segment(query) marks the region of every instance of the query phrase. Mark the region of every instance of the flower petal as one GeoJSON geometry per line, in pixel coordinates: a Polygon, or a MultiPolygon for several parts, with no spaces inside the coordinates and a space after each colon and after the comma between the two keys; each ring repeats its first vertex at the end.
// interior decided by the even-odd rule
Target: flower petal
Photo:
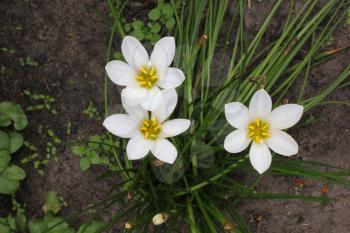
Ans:
{"type": "Polygon", "coordinates": [[[178,98],[177,93],[175,89],[166,89],[162,90],[162,95],[163,97],[161,105],[154,111],[152,111],[152,117],[156,117],[158,121],[162,123],[163,122],[169,117],[174,110],[177,104],[178,98]]]}
{"type": "Polygon", "coordinates": [[[249,114],[248,108],[242,104],[238,102],[233,102],[225,105],[225,115],[228,122],[234,127],[238,129],[245,129],[252,120],[249,114]]]}
{"type": "Polygon", "coordinates": [[[261,174],[265,172],[270,167],[272,160],[271,152],[270,151],[265,143],[257,143],[253,142],[251,147],[250,150],[249,155],[250,161],[254,169],[258,171],[261,174]]]}
{"type": "Polygon", "coordinates": [[[115,60],[108,63],[105,68],[108,75],[112,82],[113,82],[118,85],[125,86],[136,83],[134,78],[136,74],[132,67],[124,62],[116,60],[115,60]]]}
{"type": "Polygon", "coordinates": [[[124,88],[121,93],[122,98],[124,98],[125,103],[131,106],[133,106],[141,103],[147,99],[147,90],[144,88],[143,88],[136,86],[129,86],[125,88],[124,88]]]}
{"type": "Polygon", "coordinates": [[[167,163],[172,164],[174,163],[177,157],[177,150],[175,146],[169,141],[166,139],[161,138],[156,141],[154,146],[151,150],[154,155],[157,159],[167,163]]]}
{"type": "Polygon", "coordinates": [[[104,120],[103,125],[108,131],[117,136],[124,138],[130,138],[137,134],[138,130],[137,129],[137,124],[129,115],[125,114],[116,114],[109,116],[104,120]]]}
{"type": "Polygon", "coordinates": [[[271,136],[265,140],[268,146],[276,153],[281,155],[288,156],[294,155],[298,153],[298,145],[296,141],[288,134],[282,131],[278,130],[273,130],[271,131],[270,132],[271,136]]]}
{"type": "Polygon", "coordinates": [[[238,153],[246,149],[251,141],[252,140],[247,137],[247,133],[246,130],[242,129],[238,129],[240,130],[236,130],[227,135],[224,142],[224,146],[225,150],[231,153],[238,153]]]}
{"type": "Polygon", "coordinates": [[[157,85],[165,89],[174,88],[175,88],[181,85],[185,79],[185,77],[183,73],[180,69],[174,68],[160,68],[162,69],[158,69],[159,81],[158,79],[157,85]]]}
{"type": "Polygon", "coordinates": [[[121,48],[122,50],[123,55],[128,64],[134,68],[136,70],[142,66],[143,66],[147,65],[149,61],[149,57],[147,52],[145,48],[142,45],[135,37],[129,36],[125,36],[123,40],[121,48]]]}
{"type": "Polygon", "coordinates": [[[182,133],[188,129],[191,123],[190,120],[186,119],[175,119],[167,121],[162,125],[161,137],[172,137],[182,133]]]}
{"type": "Polygon", "coordinates": [[[254,120],[257,118],[264,120],[268,120],[271,113],[272,106],[272,102],[271,98],[267,92],[263,89],[259,89],[252,97],[249,106],[249,111],[251,116],[254,120]]]}
{"type": "Polygon", "coordinates": [[[140,159],[146,156],[154,145],[154,142],[150,140],[146,140],[141,134],[137,134],[137,135],[130,139],[127,145],[126,152],[127,150],[127,155],[129,160],[135,160],[140,159]]]}
{"type": "Polygon", "coordinates": [[[277,129],[286,129],[291,127],[297,123],[300,120],[303,113],[303,106],[296,104],[286,104],[278,107],[273,110],[270,117],[270,123],[272,128],[277,129]]]}
{"type": "Polygon", "coordinates": [[[127,99],[126,101],[124,97],[121,97],[121,101],[124,109],[135,122],[139,122],[144,119],[148,119],[148,113],[145,109],[140,106],[142,105],[135,105],[133,106],[128,104],[127,99]]]}
{"type": "Polygon", "coordinates": [[[157,109],[161,105],[163,98],[162,92],[160,90],[157,86],[154,86],[152,89],[147,91],[147,99],[141,103],[141,106],[145,109],[149,111],[153,111],[157,109]]]}
{"type": "Polygon", "coordinates": [[[174,37],[165,37],[161,39],[155,44],[154,49],[152,53],[150,58],[152,66],[156,66],[157,68],[166,67],[170,66],[174,58],[175,54],[175,41],[174,37]]]}

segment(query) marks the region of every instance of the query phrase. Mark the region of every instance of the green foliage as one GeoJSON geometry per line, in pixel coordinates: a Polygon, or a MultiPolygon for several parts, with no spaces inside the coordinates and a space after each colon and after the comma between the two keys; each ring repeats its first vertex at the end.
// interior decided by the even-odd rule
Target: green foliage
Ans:
{"type": "MultiPolygon", "coordinates": [[[[6,217],[0,218],[0,232],[3,233],[9,233],[26,232],[26,220],[25,213],[24,209],[19,206],[14,207],[16,208],[17,212],[15,216],[10,215],[6,217]]],[[[13,204],[18,204],[16,203],[15,203],[13,204]]]]}
{"type": "Polygon", "coordinates": [[[0,105],[0,127],[6,127],[10,125],[12,121],[14,127],[16,130],[20,130],[24,129],[27,125],[28,124],[26,115],[24,113],[21,107],[17,104],[16,104],[9,102],[1,102],[0,105]]]}
{"type": "Polygon", "coordinates": [[[88,143],[74,145],[72,149],[73,154],[77,155],[80,159],[80,167],[82,171],[86,170],[92,165],[103,165],[107,166],[111,170],[116,170],[116,166],[114,164],[114,160],[109,158],[109,154],[111,153],[112,149],[116,145],[105,135],[94,135],[89,138],[88,143]]]}
{"type": "MultiPolygon", "coordinates": [[[[25,171],[21,168],[16,165],[11,164],[11,156],[21,148],[24,142],[23,136],[19,132],[15,131],[11,131],[7,132],[0,129],[0,194],[7,194],[9,195],[15,193],[19,186],[19,182],[25,178],[25,171]]],[[[0,102],[0,127],[4,127],[6,131],[10,127],[12,123],[15,130],[21,130],[25,128],[27,124],[27,119],[22,109],[19,105],[9,102],[0,102]]]]}
{"type": "Polygon", "coordinates": [[[83,113],[89,117],[89,118],[93,118],[100,119],[100,113],[99,113],[97,108],[92,101],[89,101],[89,104],[87,108],[85,109],[84,109],[83,113]]]}
{"type": "Polygon", "coordinates": [[[350,10],[349,8],[347,12],[346,23],[349,27],[350,25],[350,10]]]}
{"type": "Polygon", "coordinates": [[[97,221],[93,220],[93,221],[84,224],[80,226],[77,232],[78,233],[92,233],[99,232],[99,229],[101,229],[106,226],[106,223],[105,223],[101,221],[97,221]]]}
{"type": "Polygon", "coordinates": [[[28,56],[24,57],[26,58],[19,58],[19,62],[21,66],[25,66],[36,67],[38,66],[38,62],[37,62],[30,57],[28,56]]]}
{"type": "Polygon", "coordinates": [[[23,95],[31,99],[33,103],[29,106],[26,107],[26,111],[30,112],[35,111],[39,111],[45,109],[51,113],[53,114],[57,114],[58,113],[56,109],[52,105],[56,102],[55,98],[49,95],[39,94],[33,93],[33,92],[29,90],[25,90],[23,93],[23,95]]]}
{"type": "Polygon", "coordinates": [[[49,215],[45,215],[43,219],[34,219],[29,222],[29,232],[32,233],[74,233],[74,229],[70,227],[68,223],[62,218],[49,215]]]}
{"type": "Polygon", "coordinates": [[[60,210],[63,204],[63,199],[60,197],[59,197],[57,193],[53,191],[49,191],[46,196],[45,202],[43,208],[44,213],[46,214],[51,212],[52,213],[57,214],[60,210]]]}
{"type": "MultiPolygon", "coordinates": [[[[144,21],[137,19],[129,23],[126,22],[125,18],[121,17],[123,25],[123,30],[133,36],[137,38],[141,41],[145,41],[147,43],[153,44],[160,39],[162,35],[170,33],[176,25],[175,14],[174,9],[170,2],[166,3],[163,1],[158,1],[158,4],[152,9],[148,13],[148,17],[149,21],[144,21]]],[[[176,1],[175,6],[178,10],[182,1],[176,1]]],[[[115,7],[118,10],[123,6],[120,4],[116,4],[115,7]]],[[[120,59],[119,55],[115,58],[120,59]]]]}

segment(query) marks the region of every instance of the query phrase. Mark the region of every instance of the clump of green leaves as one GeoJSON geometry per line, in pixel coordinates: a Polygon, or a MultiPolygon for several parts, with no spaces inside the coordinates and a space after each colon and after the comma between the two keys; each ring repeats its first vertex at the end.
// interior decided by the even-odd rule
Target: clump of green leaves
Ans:
{"type": "Polygon", "coordinates": [[[25,171],[18,166],[11,163],[11,156],[16,152],[22,147],[24,140],[23,136],[17,131],[24,129],[27,125],[27,119],[21,107],[17,104],[9,102],[0,102],[0,127],[4,128],[4,130],[0,130],[0,194],[13,194],[19,187],[19,182],[25,178],[25,171]],[[14,130],[8,129],[13,123],[14,130]]]}
{"type": "Polygon", "coordinates": [[[88,143],[82,144],[77,144],[72,148],[72,152],[76,155],[80,157],[80,167],[82,171],[86,171],[91,165],[103,165],[107,166],[111,170],[115,170],[117,169],[112,159],[110,159],[108,155],[111,154],[111,151],[114,146],[113,141],[106,135],[94,135],[89,138],[88,143]]]}
{"type": "Polygon", "coordinates": [[[38,66],[38,62],[37,62],[32,58],[29,56],[27,56],[23,58],[19,58],[19,62],[21,66],[25,66],[36,67],[38,66]]]}
{"type": "Polygon", "coordinates": [[[98,119],[102,118],[100,116],[100,114],[97,108],[92,101],[89,101],[89,103],[88,107],[82,112],[90,118],[94,118],[98,119]]]}
{"type": "Polygon", "coordinates": [[[33,111],[39,111],[45,109],[49,111],[49,112],[53,114],[57,114],[58,113],[56,109],[52,105],[56,102],[55,98],[49,95],[40,94],[36,94],[32,92],[29,90],[25,90],[23,93],[23,95],[28,97],[35,102],[31,105],[27,107],[26,106],[26,111],[30,112],[33,111]]]}
{"type": "Polygon", "coordinates": [[[0,232],[3,233],[9,233],[26,232],[26,222],[25,211],[23,207],[13,198],[12,200],[13,210],[17,213],[14,215],[11,214],[6,217],[0,218],[0,232]]]}
{"type": "Polygon", "coordinates": [[[171,31],[174,27],[176,23],[174,16],[174,11],[172,5],[163,1],[159,1],[156,7],[152,9],[148,12],[148,16],[149,20],[148,22],[143,22],[142,20],[136,19],[130,23],[124,23],[124,28],[125,32],[129,33],[133,36],[137,38],[141,41],[145,41],[147,42],[154,43],[160,39],[162,34],[164,34],[165,30],[171,31]]]}
{"type": "Polygon", "coordinates": [[[325,41],[325,46],[329,46],[333,45],[335,40],[332,34],[328,34],[330,35],[326,36],[325,41]]]}

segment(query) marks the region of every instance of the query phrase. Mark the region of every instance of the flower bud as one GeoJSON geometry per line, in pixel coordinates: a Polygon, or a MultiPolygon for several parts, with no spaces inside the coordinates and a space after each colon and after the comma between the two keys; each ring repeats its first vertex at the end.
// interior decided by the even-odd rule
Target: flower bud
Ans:
{"type": "Polygon", "coordinates": [[[168,220],[169,216],[169,214],[167,213],[158,213],[160,214],[156,214],[153,218],[152,221],[154,225],[160,225],[164,223],[168,220]]]}
{"type": "Polygon", "coordinates": [[[132,226],[130,222],[126,222],[124,226],[124,228],[128,230],[132,228],[132,226]]]}

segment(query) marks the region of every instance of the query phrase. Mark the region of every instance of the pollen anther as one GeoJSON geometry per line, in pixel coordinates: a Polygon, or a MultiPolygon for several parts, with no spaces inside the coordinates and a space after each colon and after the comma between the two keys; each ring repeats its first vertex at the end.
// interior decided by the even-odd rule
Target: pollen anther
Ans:
{"type": "Polygon", "coordinates": [[[142,124],[139,129],[145,138],[145,139],[149,139],[153,140],[157,139],[159,134],[161,131],[161,125],[157,120],[156,118],[152,118],[149,120],[144,120],[142,124]]]}
{"type": "Polygon", "coordinates": [[[257,118],[256,120],[248,124],[248,137],[255,141],[257,143],[259,143],[270,136],[269,129],[269,124],[266,123],[257,118]]]}
{"type": "Polygon", "coordinates": [[[135,78],[137,82],[138,82],[140,86],[145,88],[150,89],[155,85],[159,78],[158,78],[156,69],[153,67],[141,67],[138,72],[135,78]]]}

